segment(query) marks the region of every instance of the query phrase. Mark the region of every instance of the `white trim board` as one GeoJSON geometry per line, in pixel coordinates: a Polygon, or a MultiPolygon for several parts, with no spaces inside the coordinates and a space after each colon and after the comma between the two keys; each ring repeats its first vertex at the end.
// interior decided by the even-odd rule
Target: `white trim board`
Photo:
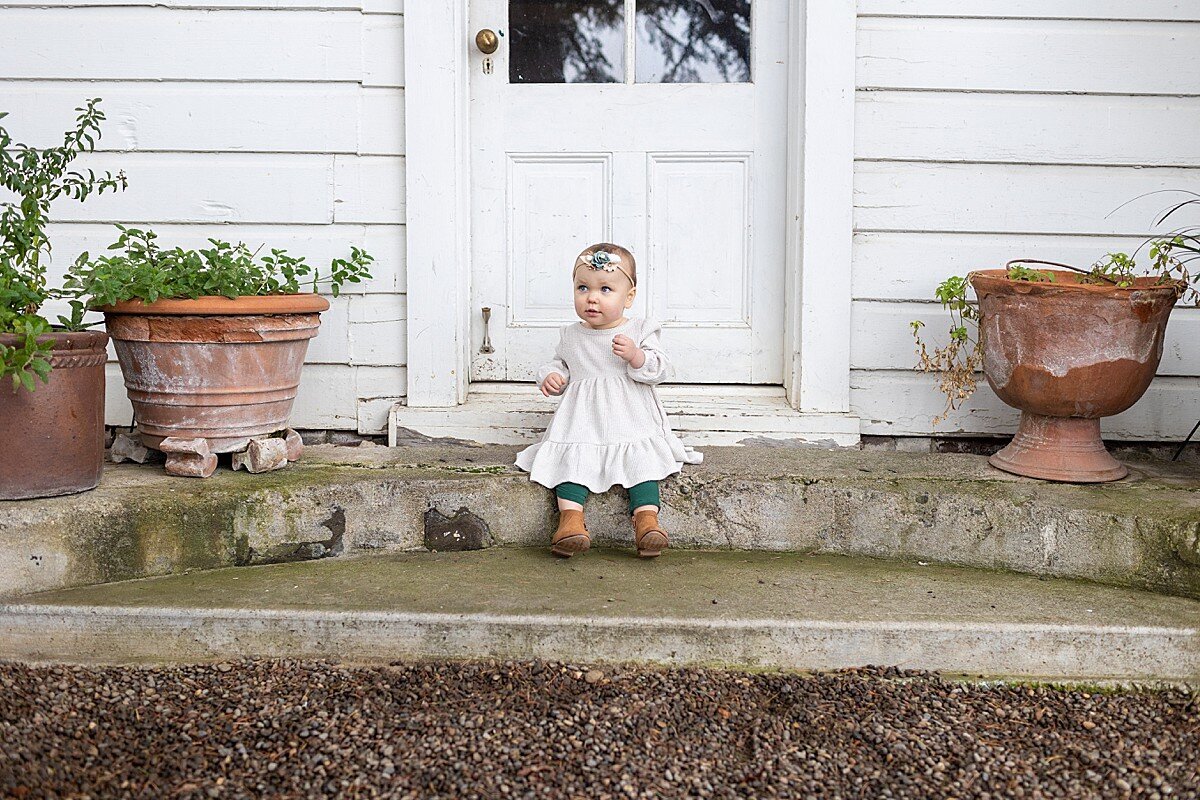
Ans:
{"type": "MultiPolygon", "coordinates": [[[[793,5],[789,52],[792,60],[787,171],[789,222],[785,254],[786,290],[786,351],[793,354],[785,369],[784,396],[790,409],[803,411],[809,421],[829,420],[831,438],[844,436],[850,411],[850,270],[853,227],[854,128],[856,0],[804,0],[793,5]]],[[[406,8],[405,26],[408,315],[408,382],[406,404],[395,407],[391,417],[411,421],[417,409],[451,410],[468,403],[470,286],[468,114],[471,31],[468,18],[469,0],[425,0],[406,8]]],[[[464,408],[463,423],[469,422],[472,412],[464,408]]]]}
{"type": "MultiPolygon", "coordinates": [[[[860,421],[850,414],[801,413],[789,406],[782,387],[742,386],[674,385],[658,387],[673,429],[688,446],[722,446],[773,442],[830,447],[858,445],[860,421]]],[[[529,383],[473,383],[465,404],[450,408],[411,408],[397,404],[389,415],[388,434],[390,447],[429,438],[449,438],[492,444],[529,444],[539,440],[559,402],[557,398],[545,398],[529,383]]]]}
{"type": "Polygon", "coordinates": [[[406,9],[405,30],[406,115],[406,159],[407,287],[411,308],[408,321],[408,405],[415,407],[452,407],[465,401],[468,375],[469,241],[468,99],[467,0],[423,0],[406,9]]]}

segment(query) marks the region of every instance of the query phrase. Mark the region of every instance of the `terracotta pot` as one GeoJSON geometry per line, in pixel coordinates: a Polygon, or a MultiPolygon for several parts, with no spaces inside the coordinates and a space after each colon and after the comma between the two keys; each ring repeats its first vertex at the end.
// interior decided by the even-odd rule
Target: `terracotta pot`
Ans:
{"type": "Polygon", "coordinates": [[[317,335],[320,323],[319,313],[329,308],[328,300],[313,294],[237,297],[203,297],[192,300],[160,300],[149,305],[135,300],[101,308],[118,357],[143,444],[156,449],[165,437],[206,439],[213,453],[242,450],[251,438],[272,434],[287,427],[309,340],[317,335]]]}
{"type": "MultiPolygon", "coordinates": [[[[0,460],[0,499],[7,500],[72,494],[95,488],[100,481],[104,456],[104,415],[106,346],[109,338],[103,332],[49,333],[54,343],[50,361],[53,368],[45,385],[39,381],[33,393],[24,389],[14,390],[10,378],[0,383],[0,437],[5,455],[0,460]]],[[[0,343],[11,346],[17,343],[17,336],[0,335],[0,343]]]]}
{"type": "Polygon", "coordinates": [[[1058,481],[1087,483],[1118,480],[1129,472],[1106,451],[1100,433],[1100,419],[1127,410],[1141,397],[1153,379],[1161,357],[1166,324],[1179,292],[1174,284],[1159,284],[1157,278],[1140,278],[1128,289],[1108,284],[1081,284],[1077,273],[1053,270],[1053,284],[1007,280],[1005,270],[972,272],[969,279],[979,299],[985,375],[990,386],[1005,403],[1023,411],[1019,429],[1012,442],[989,460],[993,466],[1020,475],[1058,481]]]}

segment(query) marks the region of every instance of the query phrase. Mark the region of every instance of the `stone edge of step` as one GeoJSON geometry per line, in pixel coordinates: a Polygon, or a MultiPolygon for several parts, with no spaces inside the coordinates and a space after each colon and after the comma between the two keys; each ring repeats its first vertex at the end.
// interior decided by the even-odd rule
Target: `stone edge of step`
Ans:
{"type": "Polygon", "coordinates": [[[23,603],[0,605],[0,659],[94,663],[197,662],[243,657],[336,659],[351,662],[438,658],[535,658],[603,662],[642,662],[676,666],[727,665],[822,671],[880,663],[953,674],[1029,679],[1200,682],[1200,628],[995,622],[907,621],[864,621],[550,616],[285,609],[227,609],[160,607],[56,606],[23,603]]]}

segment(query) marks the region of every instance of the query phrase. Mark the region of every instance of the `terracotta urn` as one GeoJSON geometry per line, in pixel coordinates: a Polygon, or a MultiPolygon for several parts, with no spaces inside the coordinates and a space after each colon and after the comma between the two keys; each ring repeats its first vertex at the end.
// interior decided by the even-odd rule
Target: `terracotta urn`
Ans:
{"type": "Polygon", "coordinates": [[[309,340],[318,334],[321,312],[329,308],[328,300],[314,294],[226,297],[164,299],[149,304],[134,300],[96,309],[105,313],[107,330],[113,341],[142,442],[156,450],[164,438],[206,439],[212,453],[244,450],[250,440],[286,429],[297,390],[309,340]]]}
{"type": "MultiPolygon", "coordinates": [[[[13,388],[11,380],[0,381],[0,439],[5,457],[0,458],[0,499],[9,500],[72,494],[95,488],[100,481],[104,457],[105,366],[108,336],[99,331],[49,333],[54,345],[50,358],[52,368],[46,383],[38,382],[34,391],[13,388]]],[[[18,337],[0,334],[0,344],[15,345],[18,337]]]]}
{"type": "Polygon", "coordinates": [[[1080,283],[1081,274],[1050,269],[1054,282],[1009,281],[1003,269],[972,272],[969,279],[979,301],[984,373],[989,384],[1003,402],[1022,411],[1020,426],[1012,442],[989,460],[994,467],[1019,475],[1057,481],[1087,483],[1111,481],[1125,477],[1129,471],[1108,453],[1101,438],[1100,419],[1127,410],[1143,395],[1155,375],[1162,353],[1166,325],[1180,288],[1152,277],[1137,278],[1132,286],[1080,283]]]}

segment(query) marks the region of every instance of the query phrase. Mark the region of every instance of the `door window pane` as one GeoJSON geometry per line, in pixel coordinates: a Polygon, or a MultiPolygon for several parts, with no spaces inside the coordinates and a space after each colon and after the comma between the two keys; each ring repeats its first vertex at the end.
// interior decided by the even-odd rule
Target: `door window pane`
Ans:
{"type": "Polygon", "coordinates": [[[751,78],[751,0],[637,0],[635,62],[636,82],[669,83],[749,82],[751,78]]]}
{"type": "Polygon", "coordinates": [[[624,81],[625,33],[624,0],[509,0],[510,83],[607,83],[624,81]]]}

